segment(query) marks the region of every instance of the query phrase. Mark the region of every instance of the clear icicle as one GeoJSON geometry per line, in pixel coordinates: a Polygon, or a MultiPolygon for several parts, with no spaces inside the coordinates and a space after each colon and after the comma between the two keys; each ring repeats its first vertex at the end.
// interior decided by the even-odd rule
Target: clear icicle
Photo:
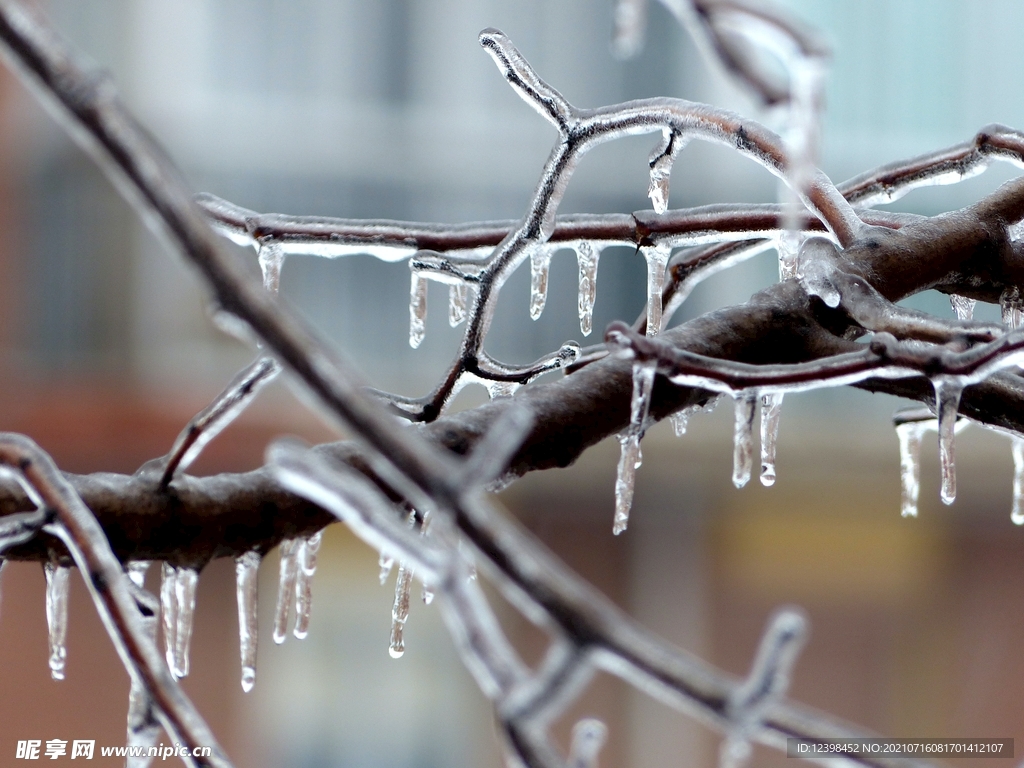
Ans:
{"type": "Polygon", "coordinates": [[[487,390],[491,400],[506,397],[512,397],[521,386],[520,383],[512,381],[488,381],[483,382],[487,390]]]}
{"type": "Polygon", "coordinates": [[[262,274],[264,287],[269,292],[277,294],[279,290],[281,269],[284,261],[284,254],[280,245],[272,241],[266,241],[258,246],[258,259],[262,274]]]}
{"type": "Polygon", "coordinates": [[[427,308],[427,280],[414,270],[411,274],[410,303],[410,322],[409,343],[412,348],[418,348],[425,337],[425,327],[427,308]]]}
{"type": "Polygon", "coordinates": [[[1024,439],[1015,436],[1012,441],[1012,453],[1014,466],[1013,485],[1013,497],[1011,515],[1012,522],[1017,525],[1024,525],[1024,439]]]}
{"type": "Polygon", "coordinates": [[[196,600],[196,589],[198,581],[198,573],[194,568],[183,567],[177,569],[177,577],[175,582],[176,624],[174,642],[174,665],[171,672],[178,678],[185,678],[189,673],[190,662],[189,658],[190,646],[194,622],[194,615],[196,600]]]}
{"type": "Polygon", "coordinates": [[[663,155],[650,165],[650,181],[648,196],[651,200],[653,208],[656,213],[661,214],[667,212],[670,187],[670,175],[673,158],[663,155]]]}
{"type": "Polygon", "coordinates": [[[467,315],[468,285],[465,282],[460,282],[449,286],[449,322],[451,327],[457,327],[466,319],[467,315]]]}
{"type": "Polygon", "coordinates": [[[531,272],[530,315],[531,319],[536,320],[541,316],[546,303],[549,273],[552,253],[544,248],[534,248],[530,254],[531,272]]]}
{"type": "Polygon", "coordinates": [[[952,294],[950,296],[951,307],[959,321],[968,321],[972,320],[977,301],[960,295],[952,294]]]}
{"type": "Polygon", "coordinates": [[[273,638],[275,643],[280,644],[285,641],[288,630],[288,625],[291,615],[298,568],[297,553],[299,546],[299,539],[283,539],[279,546],[280,562],[278,591],[275,615],[273,638]]]}
{"type": "Polygon", "coordinates": [[[383,553],[381,553],[379,557],[379,581],[382,586],[385,584],[394,566],[394,558],[383,553]]]}
{"type": "Polygon", "coordinates": [[[667,266],[671,251],[671,247],[664,245],[641,247],[647,266],[647,324],[646,335],[650,337],[660,333],[662,321],[662,298],[667,266]]]}
{"type": "Polygon", "coordinates": [[[761,420],[761,469],[760,480],[763,486],[773,486],[776,479],[776,456],[777,438],[780,420],[783,397],[782,393],[767,394],[762,397],[761,420]]]}
{"type": "Polygon", "coordinates": [[[241,667],[241,687],[244,692],[250,692],[255,684],[258,629],[258,570],[262,557],[257,551],[250,551],[235,559],[236,590],[239,630],[239,643],[241,667]]]}
{"type": "Polygon", "coordinates": [[[322,531],[311,536],[301,542],[297,551],[297,561],[295,595],[296,605],[296,619],[293,634],[298,639],[304,639],[308,634],[312,600],[312,580],[316,570],[318,553],[322,539],[322,531]]]}
{"type": "Polygon", "coordinates": [[[650,405],[650,398],[657,366],[652,362],[634,362],[633,367],[633,382],[630,424],[626,431],[619,436],[620,446],[620,453],[615,486],[615,510],[613,524],[613,535],[620,535],[627,527],[634,491],[636,470],[642,465],[642,455],[640,444],[650,405]]]}
{"type": "Polygon", "coordinates": [[[70,568],[49,562],[44,565],[46,584],[45,606],[49,640],[49,665],[53,680],[63,680],[65,676],[69,586],[70,568]]]}
{"type": "Polygon", "coordinates": [[[177,577],[177,569],[168,563],[163,562],[161,572],[160,598],[162,626],[165,646],[165,656],[169,669],[173,672],[175,667],[174,658],[174,651],[176,643],[177,618],[176,620],[177,604],[175,592],[177,577]]]}
{"type": "Polygon", "coordinates": [[[740,489],[747,484],[751,476],[754,452],[753,443],[753,426],[757,402],[757,394],[750,392],[746,392],[735,395],[734,455],[734,463],[732,479],[735,486],[740,489]]]}
{"type": "Polygon", "coordinates": [[[896,425],[896,431],[899,442],[900,450],[901,484],[902,489],[901,506],[901,516],[906,517],[917,517],[920,488],[920,454],[923,437],[926,428],[923,422],[907,422],[896,425]]]}
{"type": "Polygon", "coordinates": [[[940,497],[944,504],[953,504],[956,494],[955,445],[955,429],[962,387],[958,381],[944,377],[939,377],[933,380],[938,421],[941,488],[940,497]]]}
{"type": "Polygon", "coordinates": [[[399,658],[405,653],[404,629],[409,613],[412,576],[412,570],[406,567],[405,563],[400,563],[396,582],[394,603],[392,613],[392,623],[389,647],[389,653],[392,658],[399,658]]]}
{"type": "Polygon", "coordinates": [[[799,251],[805,239],[802,233],[787,229],[780,234],[776,245],[778,254],[780,281],[798,277],[799,251]]]}
{"type": "Polygon", "coordinates": [[[603,722],[597,719],[587,718],[576,723],[572,732],[572,738],[568,758],[568,768],[597,768],[599,753],[605,743],[607,735],[607,729],[603,722]]]}
{"type": "MultiPolygon", "coordinates": [[[[139,755],[128,757],[126,761],[126,768],[147,768],[153,760],[146,753],[149,747],[155,745],[161,733],[161,729],[152,700],[145,686],[133,676],[131,680],[126,728],[126,746],[142,748],[139,755]]],[[[136,591],[135,598],[140,608],[147,608],[141,612],[141,621],[144,632],[152,642],[156,642],[159,618],[159,605],[154,597],[144,590],[145,577],[150,565],[150,561],[136,561],[128,564],[126,571],[136,591]]]]}
{"type": "Polygon", "coordinates": [[[1020,327],[1024,318],[1024,309],[1018,287],[1004,289],[1000,297],[1000,303],[1002,322],[1011,329],[1015,329],[1020,327]]]}
{"type": "Polygon", "coordinates": [[[589,241],[580,241],[575,247],[577,257],[579,274],[578,303],[578,311],[581,331],[584,336],[590,335],[592,331],[593,312],[596,299],[597,277],[600,253],[589,241]]]}
{"type": "Polygon", "coordinates": [[[669,419],[673,427],[673,430],[676,437],[681,437],[685,435],[687,431],[689,418],[693,411],[689,408],[685,408],[670,415],[669,419]]]}

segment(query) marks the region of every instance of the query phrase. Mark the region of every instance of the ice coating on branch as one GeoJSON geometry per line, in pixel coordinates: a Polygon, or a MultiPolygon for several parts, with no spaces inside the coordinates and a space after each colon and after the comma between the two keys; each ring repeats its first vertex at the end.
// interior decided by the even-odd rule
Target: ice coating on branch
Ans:
{"type": "Polygon", "coordinates": [[[512,397],[521,386],[520,383],[513,381],[494,381],[486,380],[482,382],[487,390],[491,400],[508,397],[512,397]]]}
{"type": "Polygon", "coordinates": [[[255,684],[258,628],[258,570],[262,557],[257,551],[250,551],[235,559],[236,592],[239,632],[239,642],[241,669],[241,687],[244,692],[250,692],[255,684]]]}
{"type": "MultiPolygon", "coordinates": [[[[127,746],[144,748],[142,755],[127,757],[126,768],[147,768],[153,760],[145,752],[145,748],[155,745],[161,731],[152,700],[144,684],[132,675],[130,689],[126,728],[126,738],[127,746]]],[[[149,561],[133,561],[126,566],[125,570],[131,581],[137,606],[140,610],[140,621],[144,632],[151,642],[156,643],[159,618],[159,604],[155,597],[144,590],[145,576],[151,564],[149,561]]]]}
{"type": "Polygon", "coordinates": [[[1017,525],[1024,525],[1024,438],[1014,437],[1012,441],[1012,454],[1014,467],[1013,482],[1013,495],[1011,515],[1011,521],[1017,525]]]}
{"type": "Polygon", "coordinates": [[[607,738],[607,729],[602,721],[590,717],[577,722],[573,729],[567,764],[569,768],[597,768],[599,754],[607,738]]]}
{"type": "Polygon", "coordinates": [[[776,455],[777,439],[783,399],[783,393],[773,393],[762,396],[761,411],[761,467],[760,480],[763,486],[773,486],[776,479],[776,455]]]}
{"type": "Polygon", "coordinates": [[[49,644],[49,665],[53,680],[63,680],[65,675],[70,567],[48,562],[44,564],[46,584],[45,604],[49,644]]]}
{"type": "Polygon", "coordinates": [[[974,309],[978,301],[960,295],[952,294],[950,296],[951,307],[959,321],[969,321],[973,319],[974,309]]]}
{"type": "Polygon", "coordinates": [[[1000,303],[1002,323],[1012,329],[1020,328],[1024,319],[1024,304],[1021,299],[1020,293],[1018,288],[1014,287],[1005,289],[1000,296],[1000,303]]]}
{"type": "Polygon", "coordinates": [[[389,647],[389,655],[396,659],[401,657],[405,653],[404,628],[409,614],[412,572],[404,563],[400,563],[396,581],[395,596],[392,612],[392,623],[389,647]]]}
{"type": "Polygon", "coordinates": [[[927,428],[925,423],[912,421],[896,425],[896,429],[900,450],[900,463],[902,495],[901,500],[901,516],[906,517],[917,517],[920,488],[920,454],[923,435],[927,428]]]}
{"type": "Polygon", "coordinates": [[[322,531],[300,541],[296,559],[297,564],[295,594],[296,604],[296,619],[293,634],[298,639],[303,639],[307,636],[311,612],[312,594],[312,580],[316,570],[318,552],[322,541],[322,531]]]}
{"type": "Polygon", "coordinates": [[[733,457],[734,463],[732,479],[735,486],[740,489],[745,486],[750,478],[752,470],[754,451],[754,420],[758,396],[753,392],[744,392],[735,396],[734,453],[733,457]]]}
{"type": "Polygon", "coordinates": [[[189,675],[189,664],[190,646],[193,629],[196,598],[196,589],[198,581],[198,573],[194,568],[183,567],[177,569],[177,575],[175,583],[176,623],[174,641],[174,665],[172,669],[173,674],[180,679],[189,675]]]}
{"type": "Polygon", "coordinates": [[[263,241],[258,247],[258,259],[262,274],[264,287],[269,292],[277,294],[279,290],[281,271],[284,259],[284,253],[280,244],[273,241],[263,241]]]}
{"type": "Polygon", "coordinates": [[[597,287],[596,283],[600,252],[590,241],[581,241],[574,246],[577,257],[579,274],[578,303],[578,310],[581,332],[587,337],[592,331],[592,323],[597,287]]]}
{"type": "Polygon", "coordinates": [[[731,726],[721,747],[719,765],[725,768],[733,768],[745,764],[751,753],[750,741],[770,706],[785,695],[796,659],[806,640],[807,632],[807,621],[802,612],[792,609],[782,609],[773,616],[763,636],[748,677],[729,700],[728,713],[731,726]]]}
{"type": "Polygon", "coordinates": [[[633,363],[633,382],[630,425],[624,433],[619,436],[620,446],[620,453],[615,486],[615,510],[613,524],[613,535],[619,535],[627,528],[634,491],[636,470],[641,466],[642,456],[640,445],[650,405],[651,394],[656,371],[656,364],[652,361],[633,363]]]}
{"type": "Polygon", "coordinates": [[[546,304],[550,263],[552,254],[547,248],[537,247],[532,250],[530,255],[531,273],[530,313],[531,319],[536,320],[540,317],[546,304]]]}
{"type": "Polygon", "coordinates": [[[940,497],[944,504],[953,504],[956,494],[955,445],[955,429],[962,387],[958,381],[945,377],[937,377],[933,381],[938,419],[939,447],[941,482],[940,497]]]}
{"type": "Polygon", "coordinates": [[[385,584],[394,566],[394,558],[381,552],[378,560],[379,566],[379,581],[382,586],[385,584]]]}
{"type": "Polygon", "coordinates": [[[300,547],[300,539],[283,539],[279,546],[279,552],[280,558],[278,592],[275,613],[273,637],[275,643],[280,644],[284,642],[287,636],[288,626],[292,611],[292,604],[295,592],[298,568],[298,551],[300,547]]]}
{"type": "Polygon", "coordinates": [[[654,211],[659,214],[667,212],[670,187],[670,177],[674,159],[685,145],[687,140],[668,128],[664,128],[661,142],[652,153],[649,160],[650,174],[650,180],[648,196],[651,200],[654,211]]]}
{"type": "Polygon", "coordinates": [[[411,274],[410,303],[410,325],[409,342],[411,347],[415,349],[421,344],[425,336],[425,327],[427,308],[427,280],[420,273],[414,270],[411,274]]]}
{"type": "Polygon", "coordinates": [[[466,319],[467,315],[468,285],[460,280],[460,282],[449,286],[449,322],[451,327],[456,327],[466,319]]]}
{"type": "Polygon", "coordinates": [[[665,245],[655,246],[645,246],[641,249],[647,264],[647,322],[646,335],[650,337],[660,333],[662,321],[662,294],[664,286],[666,270],[672,247],[665,245]]]}

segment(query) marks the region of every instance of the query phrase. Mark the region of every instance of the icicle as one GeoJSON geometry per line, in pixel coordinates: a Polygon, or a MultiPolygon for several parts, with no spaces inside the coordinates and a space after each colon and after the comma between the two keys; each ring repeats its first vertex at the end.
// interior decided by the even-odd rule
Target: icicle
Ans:
{"type": "Polygon", "coordinates": [[[506,397],[512,397],[518,389],[522,386],[519,382],[509,381],[492,381],[486,380],[482,382],[487,390],[491,400],[506,397]]]}
{"type": "Polygon", "coordinates": [[[146,575],[151,564],[150,561],[131,561],[126,568],[126,572],[130,579],[138,588],[143,589],[146,575]]]}
{"type": "Polygon", "coordinates": [[[779,235],[776,245],[778,256],[780,281],[798,277],[799,251],[805,239],[802,233],[790,230],[785,230],[779,235]]]}
{"type": "Polygon", "coordinates": [[[578,311],[581,331],[585,337],[592,333],[593,312],[596,299],[596,283],[600,252],[588,241],[579,241],[575,247],[578,263],[579,276],[578,301],[578,311]]]}
{"type": "Polygon", "coordinates": [[[960,295],[952,294],[950,296],[951,307],[959,321],[968,321],[972,320],[977,301],[960,295]]]}
{"type": "Polygon", "coordinates": [[[295,592],[296,606],[296,619],[293,634],[298,640],[307,637],[311,611],[312,593],[312,580],[316,570],[317,556],[322,540],[322,532],[318,532],[300,543],[297,553],[297,563],[295,592]]]}
{"type": "Polygon", "coordinates": [[[411,276],[410,303],[410,324],[409,343],[412,348],[418,348],[425,337],[425,326],[427,307],[427,280],[416,271],[412,271],[411,276]]]}
{"type": "Polygon", "coordinates": [[[46,595],[45,602],[49,641],[49,666],[53,680],[63,680],[65,676],[66,646],[70,568],[48,562],[43,566],[46,580],[46,595]]]}
{"type": "Polygon", "coordinates": [[[456,327],[466,319],[467,313],[468,287],[467,283],[461,282],[449,286],[449,322],[451,327],[456,327]]]}
{"type": "Polygon", "coordinates": [[[400,563],[396,582],[395,597],[392,613],[392,624],[389,648],[389,653],[392,658],[398,659],[405,653],[404,628],[409,613],[412,572],[404,563],[400,563]]]}
{"type": "Polygon", "coordinates": [[[685,435],[688,427],[689,416],[693,413],[692,408],[684,408],[668,416],[673,427],[674,433],[676,437],[681,437],[685,435]]]}
{"type": "Polygon", "coordinates": [[[917,517],[920,488],[920,452],[924,432],[926,428],[923,422],[912,421],[896,425],[896,430],[899,442],[900,450],[902,496],[901,505],[901,516],[906,517],[917,517]]]}
{"type": "Polygon", "coordinates": [[[381,553],[379,557],[379,581],[382,586],[385,584],[394,566],[394,558],[381,553]]]}
{"type": "Polygon", "coordinates": [[[287,635],[288,625],[292,610],[292,602],[294,597],[298,566],[297,553],[299,546],[299,539],[283,539],[279,546],[280,561],[278,593],[276,606],[273,637],[275,643],[280,644],[284,642],[287,635]]]}
{"type": "Polygon", "coordinates": [[[257,551],[250,551],[235,559],[236,590],[239,630],[239,641],[241,668],[241,687],[244,692],[250,692],[255,684],[258,629],[258,570],[262,557],[257,551]]]}
{"type": "Polygon", "coordinates": [[[263,283],[266,291],[277,294],[279,290],[280,276],[284,259],[284,255],[280,244],[272,241],[265,241],[258,246],[258,259],[263,277],[263,283]]]}
{"type": "Polygon", "coordinates": [[[568,759],[568,768],[597,768],[599,753],[606,741],[607,729],[603,722],[597,719],[587,718],[576,723],[573,729],[568,759]]]}
{"type": "Polygon", "coordinates": [[[642,463],[642,455],[640,445],[650,405],[650,398],[656,371],[656,364],[652,361],[633,363],[633,383],[630,424],[626,431],[619,436],[620,446],[620,455],[615,486],[615,510],[613,524],[613,535],[619,535],[626,529],[634,493],[635,473],[642,463]]]}
{"type": "Polygon", "coordinates": [[[647,264],[647,324],[646,335],[650,337],[660,333],[662,321],[662,296],[665,280],[666,269],[671,252],[671,247],[664,245],[658,245],[641,248],[647,264]]]}
{"type": "Polygon", "coordinates": [[[1015,287],[1004,290],[1000,297],[1000,303],[1002,322],[1012,330],[1020,327],[1024,318],[1024,311],[1022,311],[1022,302],[1019,289],[1015,287]]]}
{"type": "Polygon", "coordinates": [[[1012,453],[1014,465],[1013,488],[1013,499],[1011,515],[1012,522],[1017,525],[1024,525],[1024,439],[1016,437],[1012,439],[1012,453]]]}
{"type": "Polygon", "coordinates": [[[185,678],[189,673],[189,657],[191,638],[193,629],[198,573],[195,569],[184,567],[177,569],[177,576],[174,589],[176,606],[176,623],[174,639],[174,665],[171,672],[178,678],[185,678]]]}
{"type": "Polygon", "coordinates": [[[161,574],[162,578],[160,592],[161,614],[165,648],[165,656],[169,669],[173,672],[175,668],[174,650],[176,643],[177,620],[176,616],[177,602],[175,592],[177,577],[177,569],[165,561],[162,566],[161,574]]]}
{"type": "Polygon", "coordinates": [[[776,479],[776,452],[777,440],[783,397],[782,393],[765,394],[762,398],[761,421],[761,469],[760,480],[763,486],[773,486],[776,479]]]}
{"type": "Polygon", "coordinates": [[[941,481],[940,497],[944,504],[953,504],[956,494],[955,453],[954,436],[962,385],[954,379],[943,377],[938,377],[932,381],[935,393],[938,422],[941,481]]]}
{"type": "Polygon", "coordinates": [[[735,396],[734,454],[733,483],[738,488],[744,487],[750,479],[752,468],[754,451],[753,446],[753,425],[757,401],[757,395],[753,392],[744,392],[735,396]]]}
{"type": "Polygon", "coordinates": [[[546,304],[548,281],[552,252],[542,247],[536,247],[530,253],[531,271],[530,317],[534,320],[539,319],[546,304]]]}

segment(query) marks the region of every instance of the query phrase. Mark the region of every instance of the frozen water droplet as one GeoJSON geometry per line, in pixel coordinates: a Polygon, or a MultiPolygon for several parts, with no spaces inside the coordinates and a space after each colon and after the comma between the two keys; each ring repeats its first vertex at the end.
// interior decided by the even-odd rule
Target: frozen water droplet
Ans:
{"type": "Polygon", "coordinates": [[[427,307],[427,280],[414,270],[411,275],[410,302],[410,324],[409,343],[412,348],[418,348],[425,337],[425,327],[427,307]]]}
{"type": "Polygon", "coordinates": [[[177,678],[185,678],[189,673],[189,659],[191,638],[193,629],[198,573],[195,569],[183,567],[177,569],[177,576],[175,584],[176,619],[174,650],[174,666],[171,671],[177,678]]]}
{"type": "Polygon", "coordinates": [[[951,293],[950,298],[951,306],[957,318],[961,321],[969,321],[973,319],[974,310],[977,303],[976,299],[972,299],[951,293]]]}
{"type": "Polygon", "coordinates": [[[258,628],[258,570],[261,560],[260,553],[251,550],[235,559],[236,590],[239,630],[239,641],[241,668],[241,686],[244,692],[250,692],[255,683],[258,628]]]}
{"type": "Polygon", "coordinates": [[[817,296],[828,306],[834,308],[839,306],[841,296],[832,278],[836,249],[833,243],[820,237],[807,238],[800,249],[798,271],[798,276],[804,289],[809,295],[817,296]]]}
{"type": "Polygon", "coordinates": [[[630,425],[620,437],[620,454],[615,487],[615,510],[613,524],[613,534],[617,535],[626,530],[634,492],[636,470],[641,466],[642,458],[640,444],[649,410],[651,393],[656,372],[656,366],[653,360],[633,363],[633,384],[630,413],[630,425]]]}
{"type": "Polygon", "coordinates": [[[65,676],[67,624],[70,568],[48,562],[43,565],[46,581],[46,593],[45,602],[49,641],[49,666],[53,680],[63,680],[65,676]]]}
{"type": "Polygon", "coordinates": [[[753,446],[753,426],[757,400],[756,392],[744,392],[735,395],[734,455],[734,463],[732,481],[737,488],[743,488],[751,477],[754,451],[753,446]]]}
{"type": "Polygon", "coordinates": [[[487,390],[491,400],[508,397],[512,397],[521,386],[520,383],[512,381],[491,381],[487,380],[482,382],[487,390]]]}
{"type": "Polygon", "coordinates": [[[395,596],[392,613],[392,624],[389,648],[389,655],[393,658],[399,658],[405,653],[404,628],[409,614],[412,573],[411,569],[407,568],[404,563],[400,563],[396,581],[395,596]]]}
{"type": "Polygon", "coordinates": [[[126,573],[134,584],[141,589],[144,588],[145,580],[146,575],[151,564],[150,561],[131,561],[126,568],[126,573]]]}
{"type": "Polygon", "coordinates": [[[280,244],[272,241],[265,241],[258,246],[258,259],[263,277],[263,283],[266,290],[275,294],[279,292],[280,276],[284,258],[284,254],[280,244]]]}
{"type": "Polygon", "coordinates": [[[1014,466],[1013,485],[1013,498],[1011,516],[1012,522],[1017,525],[1024,525],[1024,438],[1014,437],[1012,443],[1012,453],[1014,466]]]}
{"type": "Polygon", "coordinates": [[[381,585],[384,585],[389,577],[394,565],[394,558],[381,553],[379,557],[379,580],[381,585]]]}
{"type": "Polygon", "coordinates": [[[662,301],[666,270],[671,251],[671,247],[664,245],[646,246],[641,248],[647,264],[647,324],[646,335],[650,337],[660,333],[662,321],[662,301]]]}
{"type": "Polygon", "coordinates": [[[273,638],[276,645],[284,642],[287,635],[288,625],[291,615],[298,569],[297,554],[299,539],[283,539],[279,546],[280,559],[278,593],[275,614],[273,638]]]}
{"type": "Polygon", "coordinates": [[[546,303],[549,272],[550,271],[551,251],[541,247],[535,247],[530,253],[531,272],[530,317],[534,320],[538,320],[542,313],[546,303]]]}
{"type": "Polygon", "coordinates": [[[937,377],[933,381],[938,419],[941,488],[940,497],[944,504],[953,504],[956,494],[955,445],[955,428],[962,386],[958,381],[945,377],[937,377]]]}
{"type": "Polygon", "coordinates": [[[692,413],[691,408],[685,408],[670,415],[669,419],[673,427],[673,430],[676,437],[681,437],[685,435],[688,427],[689,418],[692,413]]]}
{"type": "Polygon", "coordinates": [[[578,302],[578,310],[581,332],[587,337],[592,331],[593,312],[596,299],[596,284],[600,253],[589,241],[581,241],[574,246],[577,256],[579,275],[578,302]]]}
{"type": "Polygon", "coordinates": [[[765,486],[772,486],[776,479],[776,452],[777,440],[783,397],[783,393],[773,393],[762,396],[761,425],[761,468],[760,481],[765,486]]]}
{"type": "Polygon", "coordinates": [[[588,718],[578,721],[573,729],[568,759],[568,768],[597,768],[599,753],[605,743],[607,735],[607,729],[603,722],[596,719],[588,718]]]}
{"type": "Polygon", "coordinates": [[[165,655],[168,667],[173,673],[175,666],[174,653],[177,624],[176,614],[177,608],[177,602],[175,592],[177,577],[177,568],[164,561],[161,571],[161,577],[160,599],[162,624],[165,648],[165,655]]]}
{"type": "Polygon", "coordinates": [[[466,319],[467,313],[468,286],[465,282],[460,282],[449,286],[449,322],[451,327],[457,327],[466,319]]]}
{"type": "Polygon", "coordinates": [[[435,595],[435,591],[424,583],[422,586],[422,600],[425,605],[429,605],[433,602],[435,595]]]}
{"type": "Polygon", "coordinates": [[[1024,308],[1018,287],[1004,289],[1000,297],[1000,303],[1002,322],[1011,329],[1015,329],[1020,327],[1024,318],[1024,308]]]}
{"type": "Polygon", "coordinates": [[[917,517],[920,488],[920,454],[923,435],[926,428],[923,422],[908,422],[896,425],[896,430],[900,448],[901,484],[902,489],[901,506],[901,516],[906,517],[917,517]]]}
{"type": "Polygon", "coordinates": [[[802,233],[790,230],[785,230],[778,236],[777,246],[780,280],[784,281],[798,276],[799,253],[805,239],[802,233]]]}
{"type": "Polygon", "coordinates": [[[293,634],[298,639],[303,639],[307,636],[311,612],[312,596],[312,580],[316,570],[317,556],[322,540],[322,532],[319,532],[301,541],[297,552],[296,593],[296,619],[293,634]]]}

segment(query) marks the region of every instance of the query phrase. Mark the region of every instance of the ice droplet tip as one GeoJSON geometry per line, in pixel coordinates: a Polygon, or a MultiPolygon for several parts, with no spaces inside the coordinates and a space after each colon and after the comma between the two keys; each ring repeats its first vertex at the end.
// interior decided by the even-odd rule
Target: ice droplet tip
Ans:
{"type": "Polygon", "coordinates": [[[243,692],[248,693],[254,688],[256,674],[255,669],[246,666],[242,668],[241,685],[243,692]]]}
{"type": "Polygon", "coordinates": [[[397,648],[392,645],[389,649],[389,654],[391,658],[396,659],[401,658],[404,654],[404,648],[397,648]]]}

